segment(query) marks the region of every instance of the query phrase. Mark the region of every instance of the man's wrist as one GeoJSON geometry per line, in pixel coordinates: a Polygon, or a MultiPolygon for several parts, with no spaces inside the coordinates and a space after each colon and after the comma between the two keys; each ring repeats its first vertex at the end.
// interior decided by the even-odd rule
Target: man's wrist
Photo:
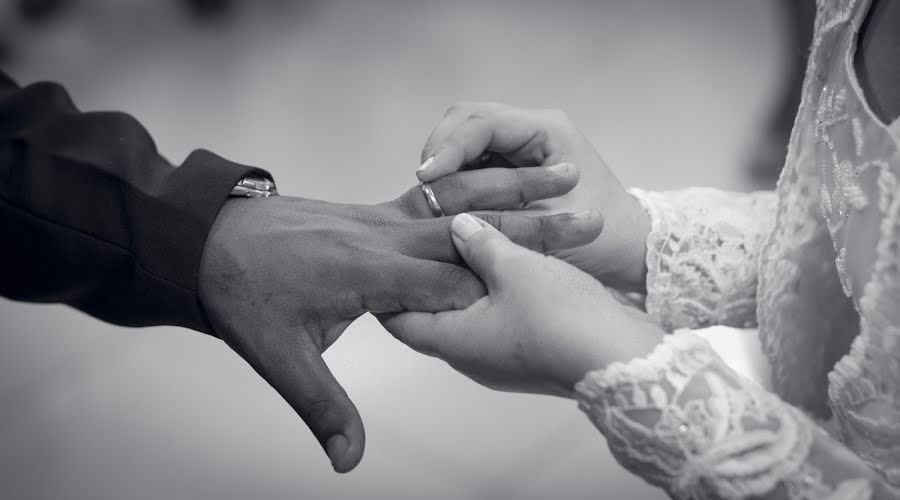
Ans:
{"type": "Polygon", "coordinates": [[[251,198],[277,196],[279,195],[273,180],[269,178],[257,176],[250,176],[240,179],[230,193],[230,197],[244,197],[251,198]]]}
{"type": "MultiPolygon", "coordinates": [[[[197,298],[213,328],[216,322],[210,313],[220,301],[222,295],[233,294],[242,279],[240,265],[246,256],[241,256],[238,241],[253,229],[248,226],[248,219],[259,218],[255,213],[259,210],[258,203],[270,204],[281,198],[270,200],[259,200],[255,199],[279,196],[274,183],[271,179],[261,176],[245,176],[238,181],[229,196],[221,206],[207,235],[198,270],[197,298]],[[221,269],[230,269],[231,277],[224,281],[221,269]],[[220,272],[212,272],[213,268],[220,272]]],[[[218,335],[220,332],[209,332],[218,335]]]]}
{"type": "Polygon", "coordinates": [[[209,231],[202,256],[199,271],[198,293],[202,303],[204,298],[207,280],[206,271],[210,260],[218,258],[216,254],[229,245],[222,241],[230,239],[240,223],[239,216],[246,205],[241,206],[240,198],[266,198],[278,195],[274,181],[268,177],[258,176],[245,176],[238,181],[230,193],[228,198],[221,207],[209,231]]]}

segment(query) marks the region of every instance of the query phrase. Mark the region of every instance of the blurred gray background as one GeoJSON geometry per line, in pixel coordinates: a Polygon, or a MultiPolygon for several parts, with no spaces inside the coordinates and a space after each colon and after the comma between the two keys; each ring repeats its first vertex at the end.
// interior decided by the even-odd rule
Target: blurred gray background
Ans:
{"type": "MultiPolygon", "coordinates": [[[[558,107],[568,112],[626,184],[665,189],[697,184],[743,190],[751,186],[744,168],[769,117],[792,59],[778,1],[654,0],[555,2],[267,1],[225,2],[227,9],[204,17],[177,0],[78,0],[37,22],[29,22],[11,1],[0,2],[0,38],[3,68],[22,84],[46,78],[63,82],[83,110],[126,110],[146,125],[163,154],[176,164],[197,146],[272,171],[283,194],[372,204],[394,198],[414,183],[420,148],[447,106],[458,100],[497,100],[523,106],[558,107]]],[[[26,499],[338,499],[665,498],[614,464],[603,439],[570,400],[490,392],[457,374],[440,361],[419,356],[391,338],[370,316],[360,319],[326,354],[327,362],[359,408],[367,428],[367,452],[360,467],[346,476],[337,475],[301,419],[240,359],[218,340],[178,328],[127,329],[106,325],[67,307],[0,302],[0,498],[26,499]]]]}

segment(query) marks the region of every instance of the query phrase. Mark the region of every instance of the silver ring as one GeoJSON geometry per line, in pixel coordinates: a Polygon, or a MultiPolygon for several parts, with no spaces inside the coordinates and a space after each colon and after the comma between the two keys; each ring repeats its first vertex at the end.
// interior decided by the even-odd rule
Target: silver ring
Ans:
{"type": "Polygon", "coordinates": [[[435,217],[444,217],[445,213],[440,206],[432,189],[431,188],[430,184],[426,182],[422,182],[420,186],[425,196],[428,205],[430,209],[435,217]]]}

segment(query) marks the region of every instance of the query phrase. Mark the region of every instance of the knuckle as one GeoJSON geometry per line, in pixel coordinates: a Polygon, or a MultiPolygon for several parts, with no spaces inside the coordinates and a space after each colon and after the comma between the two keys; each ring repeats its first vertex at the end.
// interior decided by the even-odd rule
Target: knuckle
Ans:
{"type": "Polygon", "coordinates": [[[336,311],[349,311],[353,312],[364,311],[366,307],[366,298],[364,292],[353,290],[345,290],[336,294],[331,307],[336,311]]]}
{"type": "Polygon", "coordinates": [[[480,218],[498,230],[498,231],[503,232],[501,220],[503,219],[501,215],[495,214],[478,214],[479,219],[480,218]]]}
{"type": "Polygon", "coordinates": [[[442,342],[440,338],[436,338],[432,331],[425,334],[419,334],[415,336],[415,340],[407,345],[417,352],[424,355],[440,359],[445,359],[448,354],[448,347],[445,342],[442,342]]]}
{"type": "Polygon", "coordinates": [[[413,349],[417,352],[423,355],[431,357],[439,357],[439,352],[437,348],[432,343],[422,340],[407,342],[408,346],[413,349]]]}
{"type": "Polygon", "coordinates": [[[455,154],[461,154],[465,147],[456,134],[454,134],[445,138],[440,146],[441,150],[453,152],[455,154]]]}
{"type": "Polygon", "coordinates": [[[570,117],[568,113],[560,109],[548,109],[543,111],[543,114],[556,131],[565,135],[574,133],[577,129],[573,121],[570,117]]]}
{"type": "Polygon", "coordinates": [[[516,220],[514,217],[497,215],[493,217],[495,217],[495,223],[492,224],[500,233],[505,235],[510,238],[514,238],[514,234],[511,234],[516,231],[517,225],[514,221],[516,220]]]}
{"type": "Polygon", "coordinates": [[[432,189],[441,207],[446,210],[451,208],[455,203],[455,199],[459,198],[462,194],[466,192],[467,186],[461,175],[457,173],[454,173],[437,179],[431,183],[432,189]]]}
{"type": "Polygon", "coordinates": [[[543,254],[547,254],[550,249],[549,246],[548,241],[553,230],[553,224],[551,218],[548,216],[540,216],[536,218],[535,227],[539,244],[539,251],[543,254]]]}
{"type": "Polygon", "coordinates": [[[466,101],[456,101],[448,107],[445,113],[445,117],[448,116],[452,116],[460,113],[469,108],[470,103],[466,101]]]}
{"type": "Polygon", "coordinates": [[[413,292],[414,288],[419,282],[419,277],[421,273],[421,267],[411,267],[409,259],[402,256],[393,256],[384,267],[378,278],[380,285],[377,287],[382,294],[394,297],[401,297],[406,296],[413,292]]]}
{"type": "Polygon", "coordinates": [[[529,180],[529,172],[524,168],[513,169],[515,178],[516,194],[516,202],[520,205],[526,204],[529,200],[528,194],[529,180]]]}
{"type": "Polygon", "coordinates": [[[482,108],[477,108],[470,112],[467,119],[470,123],[470,125],[474,123],[479,124],[483,123],[488,122],[493,113],[490,110],[482,108]]]}
{"type": "Polygon", "coordinates": [[[546,127],[539,127],[534,133],[532,140],[532,142],[536,144],[540,144],[544,145],[550,142],[551,137],[550,130],[546,127]]]}
{"type": "Polygon", "coordinates": [[[515,178],[515,182],[520,185],[527,183],[529,179],[529,174],[533,171],[527,167],[521,168],[515,168],[510,170],[515,178]]]}
{"type": "Polygon", "coordinates": [[[567,112],[561,109],[555,108],[552,108],[544,110],[543,114],[547,117],[555,121],[562,123],[567,123],[571,121],[567,112]]]}
{"type": "Polygon", "coordinates": [[[414,187],[409,189],[397,198],[384,203],[383,206],[390,212],[396,212],[411,213],[415,212],[416,205],[414,201],[417,196],[421,196],[420,192],[422,188],[414,187]]]}
{"type": "Polygon", "coordinates": [[[331,400],[323,398],[316,398],[304,403],[297,410],[303,420],[309,422],[319,422],[326,421],[335,417],[337,412],[334,404],[331,400]]]}
{"type": "Polygon", "coordinates": [[[450,265],[445,266],[441,266],[438,277],[441,281],[453,287],[468,280],[470,277],[469,272],[461,267],[450,265]]]}

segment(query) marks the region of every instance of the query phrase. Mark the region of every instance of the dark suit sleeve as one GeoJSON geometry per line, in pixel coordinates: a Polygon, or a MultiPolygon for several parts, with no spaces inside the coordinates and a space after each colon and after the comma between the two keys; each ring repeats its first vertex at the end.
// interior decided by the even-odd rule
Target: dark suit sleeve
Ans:
{"type": "Polygon", "coordinates": [[[3,231],[0,241],[0,295],[11,299],[30,302],[65,303],[104,321],[127,326],[175,325],[212,333],[197,296],[199,265],[207,235],[220,209],[237,181],[246,175],[270,176],[264,171],[230,162],[209,152],[197,149],[177,169],[161,157],[146,130],[131,115],[115,112],[79,112],[60,84],[43,82],[21,88],[0,71],[0,221],[3,231]]]}

